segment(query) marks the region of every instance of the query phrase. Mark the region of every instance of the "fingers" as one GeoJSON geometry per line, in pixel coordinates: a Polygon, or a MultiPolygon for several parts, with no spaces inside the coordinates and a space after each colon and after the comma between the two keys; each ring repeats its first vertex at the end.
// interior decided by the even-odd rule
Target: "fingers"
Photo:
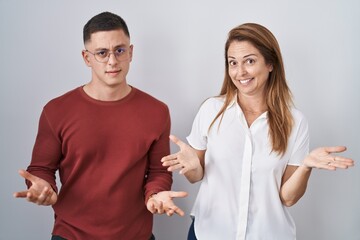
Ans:
{"type": "Polygon", "coordinates": [[[183,175],[184,174],[189,171],[189,168],[185,166],[180,163],[178,163],[174,165],[167,164],[163,164],[163,166],[169,166],[169,165],[171,166],[167,168],[167,171],[172,172],[176,171],[177,170],[182,169],[179,172],[179,174],[183,175]]]}
{"type": "MultiPolygon", "coordinates": [[[[328,159],[330,159],[327,164],[328,165],[331,167],[339,168],[343,169],[347,169],[349,167],[354,166],[354,162],[352,159],[340,156],[336,156],[328,154],[328,159]]],[[[347,148],[344,146],[336,146],[334,147],[325,147],[325,151],[326,151],[329,153],[338,153],[346,151],[347,148]]]]}
{"type": "Polygon", "coordinates": [[[336,170],[337,168],[344,169],[354,166],[354,162],[352,159],[340,156],[335,156],[334,154],[343,152],[347,149],[346,148],[345,146],[335,146],[331,147],[322,147],[314,150],[310,153],[309,158],[304,159],[304,165],[308,166],[309,167],[315,167],[321,169],[332,170],[336,170]]]}
{"type": "Polygon", "coordinates": [[[147,207],[149,211],[153,214],[163,214],[164,212],[163,202],[162,201],[158,201],[154,198],[152,198],[148,200],[148,202],[147,207]]]}
{"type": "Polygon", "coordinates": [[[173,198],[182,198],[188,196],[188,193],[183,191],[170,191],[170,197],[173,198]]]}
{"type": "Polygon", "coordinates": [[[29,191],[25,190],[27,191],[16,192],[12,195],[16,198],[26,198],[27,196],[27,192],[29,191]]]}
{"type": "Polygon", "coordinates": [[[178,163],[177,157],[178,153],[170,155],[169,155],[162,158],[161,161],[162,163],[163,161],[163,166],[170,166],[175,164],[178,163]]]}
{"type": "Polygon", "coordinates": [[[334,157],[335,156],[328,155],[327,156],[315,162],[315,167],[320,169],[331,170],[331,171],[336,170],[336,165],[335,167],[333,163],[335,162],[334,157]]]}
{"type": "Polygon", "coordinates": [[[317,168],[322,169],[333,171],[336,170],[336,167],[332,165],[330,164],[332,163],[324,163],[326,164],[321,164],[320,166],[320,163],[318,167],[317,165],[317,168]]]}
{"type": "Polygon", "coordinates": [[[155,206],[156,213],[159,214],[163,214],[164,212],[163,202],[159,201],[157,201],[154,206],[155,206]]]}
{"type": "Polygon", "coordinates": [[[50,197],[51,193],[49,189],[50,188],[45,187],[40,193],[41,194],[37,194],[34,192],[28,191],[27,195],[26,197],[28,201],[34,203],[38,205],[50,205],[48,204],[50,197]]]}
{"type": "Polygon", "coordinates": [[[175,211],[175,213],[179,215],[180,216],[184,216],[185,214],[183,210],[177,207],[175,211]]]}
{"type": "Polygon", "coordinates": [[[173,207],[167,209],[166,212],[167,216],[171,216],[175,213],[179,215],[179,216],[183,216],[185,215],[184,211],[175,205],[171,206],[173,207]]]}
{"type": "Polygon", "coordinates": [[[55,204],[57,200],[57,196],[55,192],[52,188],[45,187],[40,193],[39,195],[35,190],[31,189],[24,191],[18,192],[16,192],[12,195],[16,198],[26,198],[28,202],[30,202],[40,205],[46,206],[55,204]]]}
{"type": "Polygon", "coordinates": [[[172,172],[176,170],[184,168],[181,164],[178,164],[170,166],[167,170],[172,172]]]}
{"type": "Polygon", "coordinates": [[[350,167],[354,166],[354,161],[351,159],[338,156],[334,156],[332,161],[329,161],[328,164],[330,166],[337,167],[335,168],[348,169],[346,168],[350,167]]]}
{"type": "Polygon", "coordinates": [[[185,197],[189,194],[187,192],[181,191],[177,192],[173,191],[163,191],[158,193],[152,197],[148,200],[147,207],[150,212],[154,214],[161,214],[166,213],[167,216],[171,216],[175,213],[181,216],[184,216],[184,211],[175,205],[172,199],[175,198],[181,197],[185,197]]]}
{"type": "Polygon", "coordinates": [[[175,171],[176,170],[184,168],[184,166],[185,165],[181,164],[181,159],[178,158],[179,154],[180,153],[176,153],[162,158],[161,160],[162,164],[164,167],[168,167],[167,170],[171,172],[175,171]]]}
{"type": "Polygon", "coordinates": [[[171,216],[175,213],[179,215],[179,216],[183,216],[185,215],[184,211],[177,206],[176,206],[172,200],[166,202],[165,201],[164,206],[165,214],[166,212],[167,216],[171,216]]]}
{"type": "Polygon", "coordinates": [[[168,170],[166,171],[173,172],[177,170],[182,169],[179,172],[179,174],[183,175],[184,174],[190,170],[190,167],[188,167],[183,164],[182,164],[179,162],[175,163],[177,162],[170,163],[168,162],[164,162],[163,165],[164,166],[170,166],[166,169],[168,170]]]}
{"type": "Polygon", "coordinates": [[[336,156],[335,157],[330,155],[316,167],[329,170],[336,170],[337,168],[342,169],[346,169],[349,167],[350,167],[354,166],[354,162],[352,159],[336,156]]]}
{"type": "Polygon", "coordinates": [[[147,209],[153,214],[157,213],[156,212],[155,203],[154,202],[149,200],[147,204],[147,209]]]}
{"type": "Polygon", "coordinates": [[[163,157],[161,161],[162,162],[162,166],[167,167],[168,167],[167,170],[171,172],[175,171],[176,170],[182,170],[178,173],[183,174],[184,174],[190,170],[196,168],[196,162],[192,159],[186,159],[179,151],[178,153],[167,156],[168,157],[163,157]]]}
{"type": "MultiPolygon", "coordinates": [[[[170,206],[165,206],[166,215],[171,216],[175,213],[179,215],[179,216],[183,216],[185,215],[184,211],[174,204],[172,200],[171,200],[166,203],[170,206]]],[[[169,194],[170,197],[173,198],[182,198],[188,196],[188,193],[183,191],[170,191],[169,194]]]]}
{"type": "Polygon", "coordinates": [[[171,216],[173,215],[175,211],[171,208],[170,208],[166,210],[165,211],[166,215],[170,217],[171,216]]]}
{"type": "Polygon", "coordinates": [[[339,156],[335,156],[334,158],[334,162],[339,163],[350,166],[353,166],[354,164],[354,160],[352,160],[352,159],[339,156]]]}
{"type": "Polygon", "coordinates": [[[35,202],[39,205],[43,205],[45,206],[52,205],[54,203],[53,200],[53,195],[56,193],[53,190],[53,189],[45,187],[39,196],[38,195],[37,202],[35,202]]]}

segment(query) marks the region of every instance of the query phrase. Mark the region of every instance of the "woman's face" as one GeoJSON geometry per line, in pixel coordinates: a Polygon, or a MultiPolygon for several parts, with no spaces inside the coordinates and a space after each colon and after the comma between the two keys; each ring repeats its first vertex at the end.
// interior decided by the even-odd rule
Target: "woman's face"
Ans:
{"type": "Polygon", "coordinates": [[[246,41],[233,41],[230,45],[227,52],[228,60],[228,73],[233,82],[237,88],[239,93],[244,96],[252,96],[265,97],[265,86],[268,79],[269,75],[273,68],[271,64],[266,64],[264,58],[261,54],[258,49],[253,46],[250,42],[246,41]]]}

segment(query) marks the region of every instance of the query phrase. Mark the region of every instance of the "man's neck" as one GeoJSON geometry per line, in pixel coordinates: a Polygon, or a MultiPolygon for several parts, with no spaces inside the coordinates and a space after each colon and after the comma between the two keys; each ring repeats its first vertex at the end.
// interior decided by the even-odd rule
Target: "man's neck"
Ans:
{"type": "Polygon", "coordinates": [[[131,87],[127,84],[125,84],[114,86],[101,86],[103,87],[94,86],[91,82],[85,85],[84,85],[83,89],[87,95],[94,99],[102,101],[116,101],[121,99],[128,95],[131,91],[131,87]]]}

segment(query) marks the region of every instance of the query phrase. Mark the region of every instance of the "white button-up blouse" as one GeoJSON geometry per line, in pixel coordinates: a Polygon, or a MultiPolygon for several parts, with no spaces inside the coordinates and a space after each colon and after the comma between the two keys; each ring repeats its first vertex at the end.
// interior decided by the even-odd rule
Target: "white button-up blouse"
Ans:
{"type": "Polygon", "coordinates": [[[260,116],[248,127],[244,115],[235,98],[231,105],[227,108],[219,127],[220,116],[209,131],[209,126],[225,102],[222,97],[213,97],[204,102],[194,120],[191,132],[187,139],[192,147],[199,150],[206,150],[205,159],[205,171],[191,215],[195,217],[195,232],[198,240],[217,240],[221,239],[230,240],[291,240],[296,239],[296,231],[294,222],[287,209],[282,203],[279,196],[282,176],[287,165],[299,166],[309,151],[309,142],[308,123],[302,113],[294,108],[291,109],[294,123],[285,154],[281,156],[272,151],[266,112],[260,116]]]}

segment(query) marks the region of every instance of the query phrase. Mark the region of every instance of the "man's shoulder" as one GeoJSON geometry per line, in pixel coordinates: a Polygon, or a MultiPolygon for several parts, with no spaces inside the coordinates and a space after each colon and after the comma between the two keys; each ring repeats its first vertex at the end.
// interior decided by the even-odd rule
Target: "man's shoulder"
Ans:
{"type": "Polygon", "coordinates": [[[153,109],[153,107],[166,108],[167,110],[167,104],[155,97],[146,92],[143,91],[137,88],[133,87],[132,87],[135,92],[135,95],[137,99],[141,101],[145,104],[147,105],[151,105],[153,109]]]}
{"type": "Polygon", "coordinates": [[[54,98],[48,102],[45,106],[45,108],[48,108],[59,107],[64,104],[69,104],[67,103],[72,102],[78,98],[79,98],[80,94],[79,93],[79,87],[76,88],[71,90],[59,96],[54,98]]]}

